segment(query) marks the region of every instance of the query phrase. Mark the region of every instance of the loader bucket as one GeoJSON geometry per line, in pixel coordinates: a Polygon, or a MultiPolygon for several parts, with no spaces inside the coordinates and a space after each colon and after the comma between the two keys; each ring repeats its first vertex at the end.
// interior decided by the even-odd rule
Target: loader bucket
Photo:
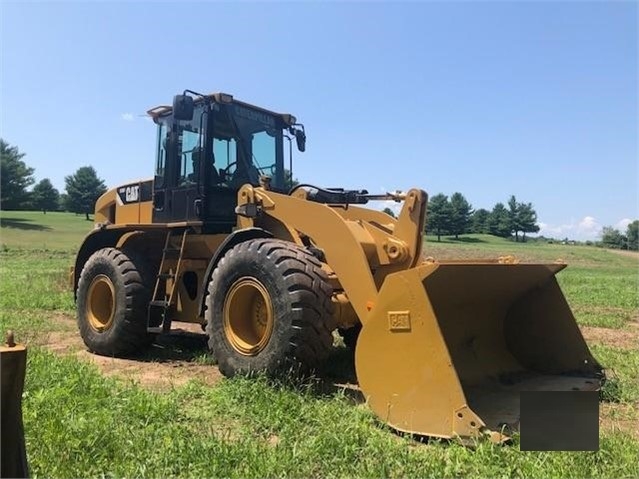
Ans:
{"type": "Polygon", "coordinates": [[[598,390],[603,379],[603,371],[590,352],[554,275],[566,266],[558,264],[426,263],[417,267],[388,275],[361,331],[356,348],[356,370],[361,389],[375,413],[395,429],[409,433],[446,438],[488,436],[495,441],[507,439],[503,432],[519,429],[519,393],[523,391],[598,390]]]}

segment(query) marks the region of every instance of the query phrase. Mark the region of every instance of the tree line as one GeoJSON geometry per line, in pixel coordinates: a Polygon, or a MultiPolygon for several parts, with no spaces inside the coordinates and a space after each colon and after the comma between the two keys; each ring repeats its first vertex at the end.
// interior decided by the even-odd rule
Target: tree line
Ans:
{"type": "Polygon", "coordinates": [[[0,137],[0,210],[42,210],[46,215],[46,211],[67,211],[83,214],[89,219],[89,214],[93,212],[96,200],[108,190],[104,181],[98,177],[94,168],[90,166],[81,167],[74,173],[65,177],[65,192],[61,193],[54,187],[49,179],[45,178],[36,183],[34,175],[35,170],[27,165],[23,160],[26,154],[19,151],[18,147],[10,145],[0,137]],[[33,185],[32,189],[28,188],[33,185]]]}
{"type": "MultiPolygon", "coordinates": [[[[455,192],[450,197],[441,193],[430,197],[427,206],[426,231],[437,236],[439,242],[442,235],[454,235],[457,240],[460,234],[474,233],[481,234],[489,234],[501,237],[508,238],[514,235],[515,241],[526,241],[526,233],[535,233],[539,231],[539,227],[537,223],[537,214],[531,203],[519,202],[513,194],[506,205],[498,201],[490,211],[481,207],[475,211],[472,206],[461,193],[455,192]]],[[[384,212],[394,217],[394,212],[389,208],[384,208],[384,212]]]]}
{"type": "Polygon", "coordinates": [[[513,194],[506,205],[501,202],[496,203],[490,211],[484,208],[474,209],[461,192],[455,192],[449,197],[442,193],[432,196],[429,200],[427,209],[426,230],[437,235],[439,242],[442,235],[454,235],[456,239],[462,234],[472,233],[491,234],[500,237],[508,238],[514,235],[515,241],[526,241],[526,233],[535,233],[539,231],[539,227],[537,223],[537,214],[531,203],[519,202],[513,194]]]}
{"type": "Polygon", "coordinates": [[[601,245],[608,248],[617,249],[622,249],[639,251],[639,220],[636,220],[628,224],[625,234],[621,232],[617,229],[611,226],[605,226],[602,230],[602,238],[601,245]]]}

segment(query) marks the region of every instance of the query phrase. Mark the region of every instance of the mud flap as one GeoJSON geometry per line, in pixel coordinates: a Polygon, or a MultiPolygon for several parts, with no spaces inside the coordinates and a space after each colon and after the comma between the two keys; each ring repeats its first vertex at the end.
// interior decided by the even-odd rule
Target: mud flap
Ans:
{"type": "Polygon", "coordinates": [[[553,264],[431,263],[388,275],[364,324],[356,347],[356,370],[361,389],[375,413],[396,430],[435,437],[475,437],[486,434],[494,441],[503,441],[502,431],[516,429],[519,421],[519,392],[531,390],[591,390],[601,387],[602,370],[590,353],[554,275],[565,266],[553,264]]]}

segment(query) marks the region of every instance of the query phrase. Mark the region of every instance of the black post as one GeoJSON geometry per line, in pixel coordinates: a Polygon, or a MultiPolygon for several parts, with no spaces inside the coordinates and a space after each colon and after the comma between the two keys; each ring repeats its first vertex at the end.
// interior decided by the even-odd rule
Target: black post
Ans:
{"type": "Polygon", "coordinates": [[[28,469],[22,415],[22,398],[26,369],[26,348],[22,345],[15,344],[12,331],[8,331],[6,345],[0,347],[0,374],[1,378],[0,405],[1,412],[0,419],[1,432],[0,439],[0,478],[28,478],[28,469]]]}

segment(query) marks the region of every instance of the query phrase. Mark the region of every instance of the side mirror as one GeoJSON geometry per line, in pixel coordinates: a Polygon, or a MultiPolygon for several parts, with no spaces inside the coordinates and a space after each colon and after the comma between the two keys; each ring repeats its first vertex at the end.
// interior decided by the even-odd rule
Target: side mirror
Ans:
{"type": "Polygon", "coordinates": [[[187,95],[175,95],[173,102],[173,116],[175,120],[180,120],[189,121],[193,119],[194,109],[194,101],[192,97],[187,95]]]}
{"type": "Polygon", "coordinates": [[[300,152],[304,152],[305,151],[306,141],[306,136],[303,130],[295,130],[295,136],[297,147],[300,152]]]}

